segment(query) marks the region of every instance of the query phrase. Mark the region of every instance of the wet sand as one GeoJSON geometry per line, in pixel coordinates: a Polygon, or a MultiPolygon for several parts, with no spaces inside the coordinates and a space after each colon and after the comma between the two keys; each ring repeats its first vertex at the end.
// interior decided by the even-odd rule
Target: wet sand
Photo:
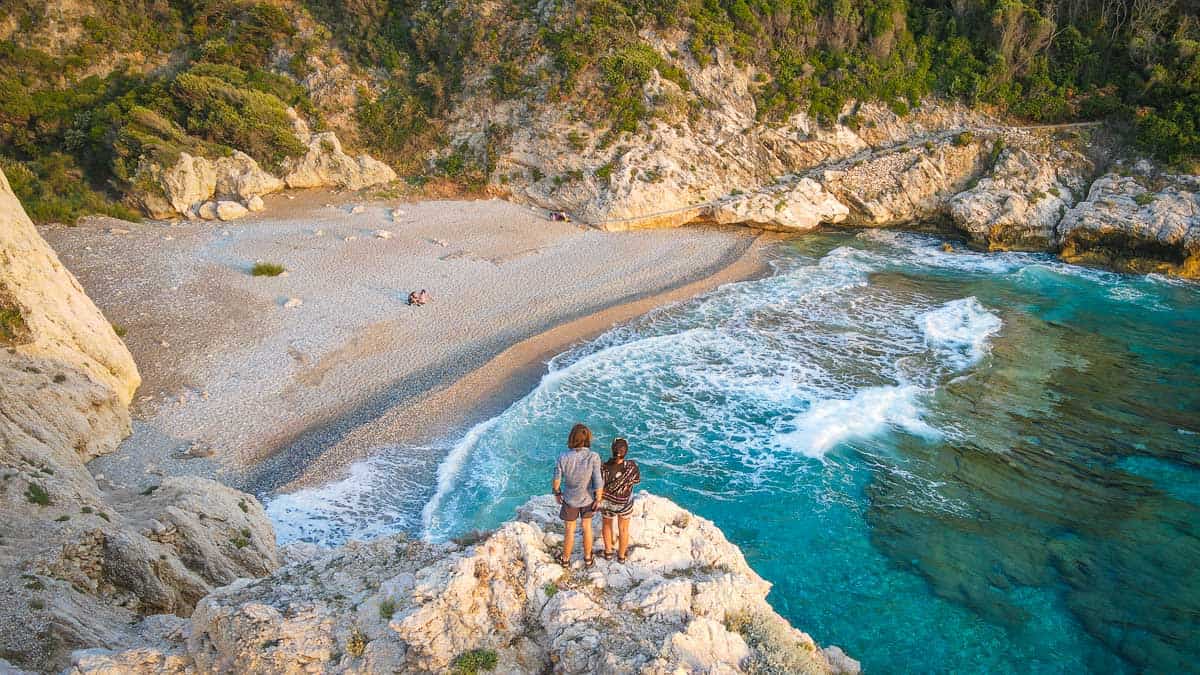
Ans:
{"type": "Polygon", "coordinates": [[[612,233],[547,220],[542,212],[501,201],[362,202],[323,191],[269,197],[267,212],[231,223],[186,222],[133,224],[94,218],[74,227],[51,226],[40,229],[111,321],[120,327],[145,379],[134,403],[134,433],[115,454],[93,461],[92,471],[115,486],[134,487],[157,482],[160,475],[204,475],[262,495],[283,487],[322,483],[339,477],[348,465],[386,444],[426,443],[452,436],[496,413],[536,385],[550,356],[651,309],[763,271],[753,233],[743,228],[698,228],[612,233]],[[288,271],[280,277],[254,277],[248,272],[255,262],[279,263],[288,271]],[[409,290],[428,288],[434,301],[423,307],[406,306],[409,290]]]}

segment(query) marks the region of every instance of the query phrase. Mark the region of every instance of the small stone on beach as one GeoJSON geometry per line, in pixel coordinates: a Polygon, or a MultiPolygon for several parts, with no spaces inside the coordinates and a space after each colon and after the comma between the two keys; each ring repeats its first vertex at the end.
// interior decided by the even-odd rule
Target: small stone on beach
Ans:
{"type": "Polygon", "coordinates": [[[389,239],[393,237],[392,232],[388,230],[381,229],[375,231],[375,237],[383,239],[389,239]]]}
{"type": "Polygon", "coordinates": [[[284,308],[293,308],[301,306],[303,303],[302,299],[292,297],[285,301],[283,305],[284,308]]]}
{"type": "Polygon", "coordinates": [[[360,205],[356,205],[350,209],[350,213],[354,215],[360,214],[366,211],[365,207],[360,205]]]}

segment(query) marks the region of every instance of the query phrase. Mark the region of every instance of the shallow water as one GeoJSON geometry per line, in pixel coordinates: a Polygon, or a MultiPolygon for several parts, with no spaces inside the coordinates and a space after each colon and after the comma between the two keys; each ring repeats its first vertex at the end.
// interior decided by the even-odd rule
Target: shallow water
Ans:
{"type": "Polygon", "coordinates": [[[283,538],[333,542],[403,529],[439,538],[505,521],[530,494],[548,491],[549,469],[573,421],[585,420],[603,443],[618,433],[629,438],[647,488],[715,521],[774,587],[770,599],[778,611],[822,643],[840,644],[871,672],[1181,672],[1200,662],[1200,376],[1200,287],[1159,278],[1125,276],[1068,266],[1038,255],[946,252],[930,237],[873,231],[813,236],[779,247],[772,277],[729,285],[696,300],[658,311],[557,358],[538,389],[452,447],[418,450],[446,454],[438,475],[409,475],[400,449],[359,466],[349,481],[276,499],[269,506],[283,538]]]}

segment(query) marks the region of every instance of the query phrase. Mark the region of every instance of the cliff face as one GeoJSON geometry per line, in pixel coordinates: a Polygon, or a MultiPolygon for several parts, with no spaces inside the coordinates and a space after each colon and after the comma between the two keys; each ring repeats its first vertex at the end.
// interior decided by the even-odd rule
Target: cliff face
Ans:
{"type": "Polygon", "coordinates": [[[72,673],[217,673],[237,669],[258,673],[313,672],[443,672],[473,663],[494,663],[494,672],[618,673],[737,672],[858,673],[858,664],[835,647],[822,649],[772,610],[765,600],[769,587],[746,563],[744,557],[711,522],[693,515],[664,499],[644,494],[637,500],[632,521],[634,547],[626,565],[597,558],[596,567],[585,569],[578,560],[566,571],[553,560],[563,541],[555,503],[548,496],[533,499],[518,511],[518,517],[476,543],[432,545],[397,536],[333,550],[294,550],[298,559],[261,581],[243,580],[201,600],[190,620],[171,618],[156,638],[125,651],[91,650],[75,654],[72,673]]]}
{"type": "Polygon", "coordinates": [[[0,658],[21,666],[40,669],[61,668],[70,649],[81,646],[120,645],[129,641],[130,621],[138,615],[165,612],[188,613],[197,600],[214,587],[244,576],[265,574],[277,564],[274,535],[260,505],[250,497],[203,479],[167,480],[154,491],[138,495],[105,493],[84,465],[87,460],[112,450],[130,431],[129,402],[140,381],[131,356],[111,326],[37,232],[0,173],[0,500],[4,515],[0,525],[0,658]]]}

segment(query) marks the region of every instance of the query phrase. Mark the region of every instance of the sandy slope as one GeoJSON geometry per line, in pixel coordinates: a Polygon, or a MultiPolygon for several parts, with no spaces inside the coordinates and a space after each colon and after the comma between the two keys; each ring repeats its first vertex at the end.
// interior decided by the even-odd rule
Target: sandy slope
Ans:
{"type": "Polygon", "coordinates": [[[145,377],[135,407],[135,433],[116,454],[93,462],[92,471],[115,483],[131,486],[154,482],[157,474],[203,474],[261,493],[296,481],[321,482],[384,443],[425,442],[456,433],[534,385],[544,360],[570,344],[655,306],[759,271],[746,229],[692,229],[614,234],[549,221],[529,209],[500,201],[395,203],[344,203],[326,192],[272,197],[264,215],[230,223],[125,223],[97,218],[73,228],[50,226],[41,230],[109,318],[128,331],[126,340],[145,377]],[[283,264],[288,274],[275,278],[253,277],[247,272],[256,260],[283,264]],[[405,302],[409,290],[427,287],[435,300],[428,306],[410,309],[405,302]]]}

